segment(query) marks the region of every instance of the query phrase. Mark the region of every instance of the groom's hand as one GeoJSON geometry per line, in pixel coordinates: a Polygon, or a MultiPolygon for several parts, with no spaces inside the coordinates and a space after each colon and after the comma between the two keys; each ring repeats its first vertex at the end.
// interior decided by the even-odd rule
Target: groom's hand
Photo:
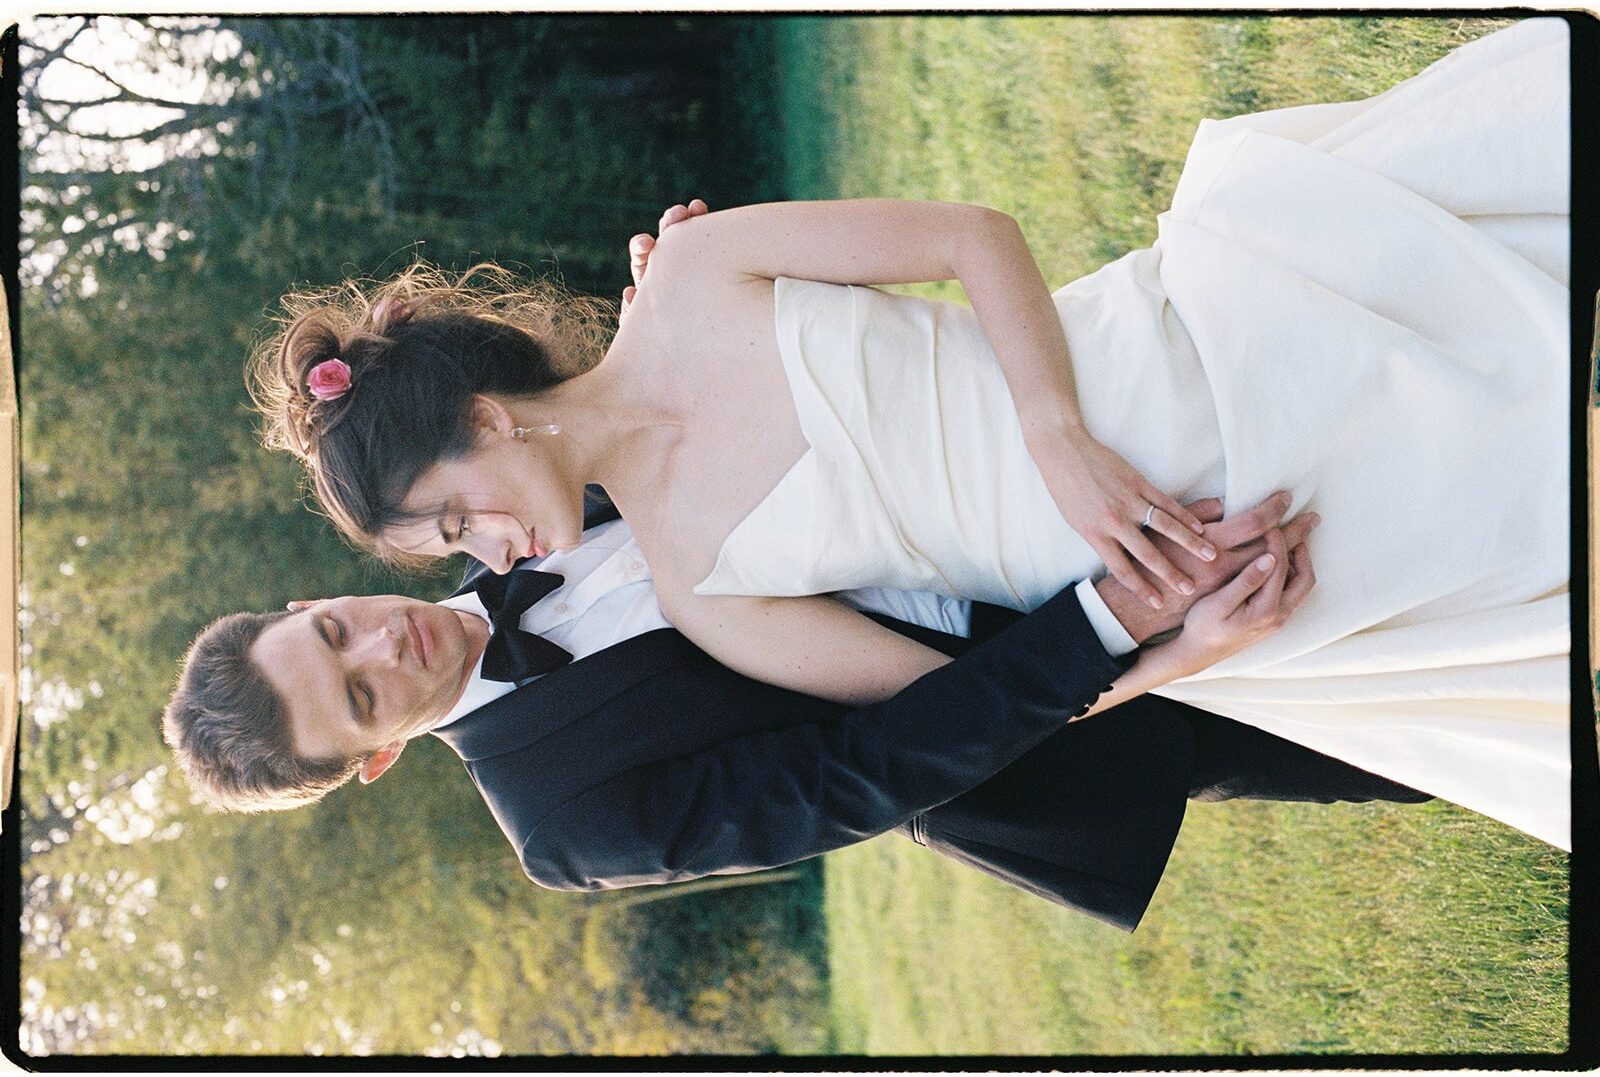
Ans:
{"type": "MultiPolygon", "coordinates": [[[[1195,581],[1196,591],[1187,597],[1167,588],[1163,590],[1163,609],[1150,609],[1138,596],[1109,576],[1095,586],[1113,614],[1138,644],[1143,644],[1152,637],[1181,627],[1189,609],[1198,601],[1227,585],[1262,553],[1267,552],[1266,534],[1278,527],[1291,503],[1290,495],[1280,492],[1242,513],[1221,520],[1222,504],[1218,499],[1208,499],[1186,506],[1205,524],[1204,535],[1218,549],[1218,558],[1206,563],[1158,533],[1149,536],[1178,569],[1195,581]]],[[[1280,527],[1284,545],[1290,551],[1303,544],[1318,520],[1314,513],[1304,513],[1280,527]]]]}
{"type": "MultiPolygon", "coordinates": [[[[619,315],[619,321],[626,315],[644,277],[650,255],[657,239],[646,232],[632,237],[628,244],[631,275],[634,283],[623,290],[619,315]]],[[[673,225],[708,212],[707,203],[695,197],[686,205],[678,204],[668,208],[663,214],[658,225],[658,236],[673,225]]]]}

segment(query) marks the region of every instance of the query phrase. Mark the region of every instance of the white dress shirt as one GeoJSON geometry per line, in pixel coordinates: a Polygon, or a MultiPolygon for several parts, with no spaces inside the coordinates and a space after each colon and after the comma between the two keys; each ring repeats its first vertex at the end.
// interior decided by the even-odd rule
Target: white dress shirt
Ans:
{"type": "MultiPolygon", "coordinates": [[[[571,550],[559,551],[521,565],[563,575],[563,584],[524,612],[519,626],[566,649],[576,661],[645,632],[671,626],[661,613],[650,570],[626,522],[618,519],[585,531],[581,543],[571,550]]],[[[882,614],[961,637],[969,633],[971,605],[968,601],[930,593],[868,588],[837,593],[834,597],[859,610],[882,614]]],[[[1121,655],[1137,646],[1106,606],[1089,580],[1079,583],[1077,593],[1091,625],[1110,654],[1121,655]]],[[[481,656],[458,703],[433,728],[440,728],[520,686],[481,677],[481,656]]],[[[443,600],[443,606],[489,618],[478,595],[471,593],[443,600]]]]}

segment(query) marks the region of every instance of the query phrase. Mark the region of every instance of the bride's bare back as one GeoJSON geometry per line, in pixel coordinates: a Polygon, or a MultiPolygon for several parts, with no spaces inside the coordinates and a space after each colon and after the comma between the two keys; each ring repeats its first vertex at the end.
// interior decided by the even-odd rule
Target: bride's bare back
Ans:
{"type": "Polygon", "coordinates": [[[650,559],[663,612],[691,639],[727,665],[752,677],[852,704],[885,699],[948,659],[825,597],[783,598],[694,594],[694,586],[713,571],[721,546],[741,521],[765,499],[808,449],[778,350],[772,281],[780,275],[862,285],[960,278],[992,341],[1013,392],[1052,416],[1077,416],[1060,322],[1014,220],[979,206],[873,201],[748,207],[682,222],[663,235],[606,364],[623,374],[636,398],[648,387],[678,425],[654,459],[633,459],[606,483],[650,559]]]}

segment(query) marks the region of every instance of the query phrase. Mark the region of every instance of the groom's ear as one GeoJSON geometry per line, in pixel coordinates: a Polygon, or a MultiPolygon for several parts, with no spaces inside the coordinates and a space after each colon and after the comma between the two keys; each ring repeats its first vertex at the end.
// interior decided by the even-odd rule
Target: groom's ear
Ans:
{"type": "Polygon", "coordinates": [[[380,748],[363,764],[358,773],[358,778],[362,784],[369,784],[382,775],[400,756],[405,742],[402,740],[389,743],[380,748]]]}
{"type": "Polygon", "coordinates": [[[316,604],[319,600],[291,600],[286,605],[287,610],[291,612],[298,612],[307,609],[316,604]]]}

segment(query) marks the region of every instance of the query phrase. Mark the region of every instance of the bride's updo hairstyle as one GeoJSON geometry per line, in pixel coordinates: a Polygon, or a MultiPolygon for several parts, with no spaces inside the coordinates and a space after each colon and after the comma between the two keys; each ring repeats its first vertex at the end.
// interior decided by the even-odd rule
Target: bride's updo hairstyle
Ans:
{"type": "Polygon", "coordinates": [[[380,539],[385,530],[429,517],[428,512],[408,512],[401,507],[412,485],[436,462],[465,455],[474,443],[472,395],[532,396],[592,367],[602,357],[615,325],[615,308],[604,301],[576,295],[551,280],[527,280],[490,262],[477,265],[455,278],[419,262],[388,281],[350,280],[336,286],[288,293],[273,316],[275,328],[254,350],[246,371],[252,397],[265,418],[263,437],[268,448],[287,450],[304,464],[316,499],[339,530],[353,543],[397,564],[415,560],[380,539]]]}

